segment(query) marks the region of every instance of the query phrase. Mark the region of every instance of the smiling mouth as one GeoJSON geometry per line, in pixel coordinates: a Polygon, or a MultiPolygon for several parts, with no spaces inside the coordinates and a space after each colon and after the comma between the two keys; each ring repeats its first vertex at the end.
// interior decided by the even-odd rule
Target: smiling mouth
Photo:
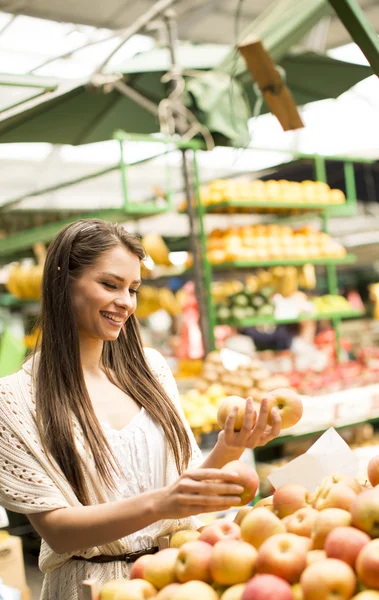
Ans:
{"type": "Polygon", "coordinates": [[[104,311],[100,311],[100,313],[108,322],[114,326],[118,327],[122,326],[125,320],[121,318],[110,313],[104,311]]]}

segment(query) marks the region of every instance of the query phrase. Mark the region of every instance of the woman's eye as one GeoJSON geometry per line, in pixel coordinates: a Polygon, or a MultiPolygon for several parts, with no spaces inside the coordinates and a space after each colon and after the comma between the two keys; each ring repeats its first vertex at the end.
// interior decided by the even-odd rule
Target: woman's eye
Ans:
{"type": "Polygon", "coordinates": [[[106,282],[102,282],[103,286],[104,286],[109,289],[117,289],[117,286],[113,284],[106,282]]]}
{"type": "Polygon", "coordinates": [[[139,294],[139,290],[134,289],[130,289],[129,292],[132,295],[137,295],[139,294]]]}

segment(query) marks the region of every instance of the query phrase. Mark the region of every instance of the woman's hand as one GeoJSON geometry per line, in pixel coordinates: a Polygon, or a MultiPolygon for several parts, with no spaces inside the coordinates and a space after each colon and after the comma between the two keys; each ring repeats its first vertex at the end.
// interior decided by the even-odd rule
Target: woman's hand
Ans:
{"type": "Polygon", "coordinates": [[[235,473],[229,473],[213,468],[199,468],[185,471],[175,483],[159,490],[155,509],[160,519],[177,519],[204,513],[225,510],[240,503],[240,496],[245,488],[238,484],[239,475],[235,473]]]}
{"type": "Polygon", "coordinates": [[[242,427],[240,431],[235,431],[234,428],[236,417],[238,412],[237,408],[233,409],[226,419],[224,429],[219,435],[219,439],[228,449],[239,448],[248,448],[253,449],[258,446],[262,446],[279,435],[281,428],[281,418],[279,413],[275,407],[271,411],[271,420],[272,424],[268,425],[269,412],[267,399],[263,399],[260,404],[260,409],[258,415],[255,410],[252,398],[248,397],[246,403],[246,408],[244,420],[242,427]]]}

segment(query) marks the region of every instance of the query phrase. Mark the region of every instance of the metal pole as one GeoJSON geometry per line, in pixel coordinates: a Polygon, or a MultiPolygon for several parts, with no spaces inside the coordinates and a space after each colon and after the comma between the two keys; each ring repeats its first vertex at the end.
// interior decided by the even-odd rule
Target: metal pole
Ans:
{"type": "Polygon", "coordinates": [[[97,73],[102,72],[105,67],[113,57],[130,38],[144,29],[147,24],[172,5],[179,0],[157,0],[148,11],[135,20],[133,24],[126,29],[122,37],[122,40],[116,47],[98,67],[95,72],[97,73]]]}

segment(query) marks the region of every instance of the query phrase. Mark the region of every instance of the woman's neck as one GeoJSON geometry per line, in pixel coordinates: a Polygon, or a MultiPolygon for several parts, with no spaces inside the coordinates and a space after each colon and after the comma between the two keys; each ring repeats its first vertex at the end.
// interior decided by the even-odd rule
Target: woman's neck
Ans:
{"type": "Polygon", "coordinates": [[[85,338],[79,338],[80,352],[80,357],[83,373],[93,376],[98,376],[103,374],[102,363],[102,357],[103,343],[101,340],[97,340],[85,338]]]}

